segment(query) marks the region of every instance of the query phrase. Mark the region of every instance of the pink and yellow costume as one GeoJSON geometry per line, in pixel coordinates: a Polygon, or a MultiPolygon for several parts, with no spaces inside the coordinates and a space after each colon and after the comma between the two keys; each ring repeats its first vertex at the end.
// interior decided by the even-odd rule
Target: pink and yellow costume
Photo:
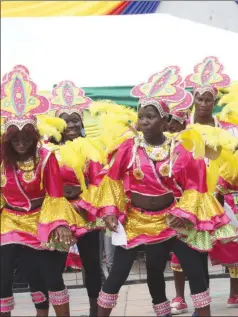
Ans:
{"type": "MultiPolygon", "coordinates": [[[[193,240],[186,232],[182,233],[180,238],[197,250],[209,251],[216,240],[226,238],[230,229],[226,225],[230,221],[217,201],[207,190],[206,179],[206,167],[203,160],[194,160],[193,155],[177,143],[171,156],[170,151],[172,139],[167,139],[163,145],[154,150],[147,144],[142,136],[138,135],[134,138],[126,140],[119,148],[109,170],[100,185],[100,189],[93,202],[93,208],[84,200],[81,204],[90,211],[96,212],[101,218],[115,213],[124,224],[128,239],[126,248],[130,248],[140,244],[162,241],[177,234],[175,230],[169,227],[166,221],[166,215],[169,214],[189,220],[192,224],[193,240]],[[152,214],[146,211],[138,209],[131,205],[130,198],[131,193],[138,193],[148,196],[163,196],[170,191],[179,201],[169,208],[152,214]],[[123,182],[126,176],[127,184],[126,197],[123,182]],[[195,172],[197,168],[201,171],[200,176],[195,172]],[[204,181],[199,181],[200,177],[204,181]]],[[[169,103],[174,103],[180,101],[185,97],[185,93],[180,84],[182,79],[178,73],[180,68],[172,67],[166,69],[160,74],[153,75],[146,84],[139,85],[132,90],[132,95],[140,98],[140,106],[153,105],[157,107],[159,112],[162,117],[167,115],[169,110],[163,99],[169,103]],[[167,88],[162,79],[167,80],[173,92],[167,95],[163,89],[167,88]],[[156,92],[156,98],[145,98],[145,94],[151,88],[151,97],[156,92]],[[160,75],[160,80],[154,84],[160,75]]]]}
{"type": "MultiPolygon", "coordinates": [[[[65,143],[60,140],[58,145],[47,142],[45,146],[50,148],[55,154],[60,167],[60,173],[64,187],[76,187],[88,197],[89,201],[94,198],[99,183],[97,176],[102,168],[100,157],[103,152],[100,147],[97,140],[93,138],[85,137],[84,131],[83,112],[92,102],[91,98],[86,97],[83,89],[77,86],[71,81],[63,81],[54,87],[50,98],[51,104],[51,110],[56,118],[59,118],[65,114],[69,116],[76,114],[81,123],[81,137],[76,138],[72,141],[66,141],[65,143]]],[[[80,256],[85,272],[85,284],[89,298],[90,306],[90,316],[96,316],[97,300],[102,283],[100,259],[100,230],[105,228],[104,222],[86,210],[81,208],[80,203],[80,195],[69,201],[72,205],[83,218],[87,229],[87,234],[78,240],[75,248],[79,249],[80,256]]],[[[67,125],[65,121],[65,129],[67,125]]],[[[63,137],[63,132],[60,137],[63,137]]]]}
{"type": "MultiPolygon", "coordinates": [[[[161,243],[176,236],[187,244],[193,249],[204,252],[211,250],[216,241],[233,238],[234,232],[229,224],[229,219],[221,206],[212,194],[208,192],[206,181],[206,166],[203,160],[195,160],[192,153],[188,152],[185,148],[173,139],[166,138],[165,142],[159,146],[152,146],[147,144],[143,136],[139,134],[123,142],[118,149],[115,156],[110,164],[106,175],[99,186],[99,190],[93,201],[89,202],[85,199],[81,201],[82,207],[103,218],[110,215],[116,215],[123,225],[126,235],[127,243],[121,246],[129,251],[136,246],[143,244],[147,245],[161,243]],[[133,193],[153,197],[162,197],[171,192],[175,199],[170,206],[162,210],[154,211],[144,210],[133,205],[130,198],[133,193]],[[185,230],[170,227],[168,221],[169,216],[179,217],[189,222],[185,230]]],[[[186,92],[181,87],[182,78],[179,74],[179,68],[175,66],[170,66],[160,73],[153,75],[147,83],[139,85],[132,90],[132,95],[140,98],[139,107],[154,106],[158,111],[161,118],[168,117],[169,109],[165,102],[170,103],[181,102],[185,97],[186,92]]],[[[103,288],[98,301],[99,306],[112,309],[116,304],[118,294],[106,294],[103,288]]],[[[209,291],[196,295],[193,299],[197,308],[209,305],[210,301],[209,291]]],[[[166,315],[170,310],[170,302],[165,302],[153,306],[157,316],[166,315]]]]}
{"type": "MultiPolygon", "coordinates": [[[[42,147],[39,142],[36,155],[36,163],[31,159],[24,162],[17,162],[17,166],[10,165],[5,166],[2,160],[1,165],[1,248],[4,248],[18,245],[37,250],[43,255],[44,249],[53,248],[60,248],[62,251],[62,245],[50,242],[51,238],[51,233],[60,226],[64,226],[70,228],[76,235],[80,236],[87,231],[85,222],[81,216],[76,212],[64,197],[62,184],[59,166],[54,154],[42,147]],[[32,209],[32,205],[34,201],[43,199],[38,208],[32,209]]],[[[27,125],[33,125],[37,130],[37,122],[35,116],[49,111],[49,101],[44,97],[37,94],[37,85],[29,79],[29,74],[28,69],[23,70],[16,67],[4,77],[4,81],[1,86],[1,116],[5,118],[5,132],[13,126],[18,128],[20,131],[27,125]]],[[[53,305],[67,303],[69,299],[67,289],[49,293],[49,298],[53,305]]],[[[9,294],[7,298],[1,298],[1,312],[7,312],[12,310],[14,306],[14,299],[9,294]]],[[[32,294],[33,300],[36,305],[46,300],[46,295],[39,291],[32,294]]]]}
{"type": "MultiPolygon", "coordinates": [[[[94,197],[98,184],[97,176],[102,168],[102,164],[97,161],[94,161],[85,154],[90,152],[90,148],[86,153],[87,142],[89,146],[94,146],[94,143],[90,143],[89,138],[80,137],[72,142],[67,140],[67,145],[71,143],[72,147],[66,147],[68,151],[75,146],[76,151],[82,141],[84,148],[79,147],[81,151],[85,151],[84,156],[82,153],[76,152],[69,153],[68,156],[78,154],[78,166],[76,166],[74,170],[72,161],[68,157],[64,161],[64,154],[62,157],[60,148],[64,144],[55,145],[47,142],[45,146],[50,148],[54,151],[60,167],[60,173],[62,180],[64,186],[73,186],[80,187],[90,197],[94,197]]],[[[79,116],[83,125],[83,112],[93,101],[88,97],[86,97],[83,89],[75,86],[74,82],[68,81],[61,81],[53,90],[50,98],[51,104],[51,111],[55,111],[55,117],[58,118],[63,114],[67,114],[69,115],[75,113],[79,116]]],[[[85,219],[88,223],[88,229],[93,228],[100,229],[104,227],[98,218],[98,226],[95,227],[97,220],[92,214],[86,212],[85,219]]],[[[77,205],[80,199],[70,202],[77,205]]],[[[74,158],[76,165],[77,163],[77,159],[74,158]]]]}
{"type": "MultiPolygon", "coordinates": [[[[187,76],[185,80],[186,87],[193,87],[194,91],[194,95],[198,92],[201,94],[208,92],[212,93],[214,100],[217,98],[218,88],[225,87],[230,84],[230,78],[223,73],[223,66],[221,65],[216,57],[207,57],[199,64],[194,68],[194,74],[187,76]]],[[[231,262],[237,266],[238,255],[238,250],[235,254],[237,254],[237,258],[234,257],[234,252],[235,248],[237,248],[237,242],[231,242],[225,245],[220,249],[217,245],[221,246],[220,242],[217,242],[213,249],[210,253],[211,259],[216,258],[218,259],[213,263],[222,264],[220,263],[228,264],[229,262],[232,267],[231,262]],[[222,262],[217,260],[221,257],[221,252],[219,249],[224,251],[226,255],[226,261],[222,262]],[[232,255],[232,259],[227,258],[228,254],[232,255]],[[231,252],[229,252],[229,247],[231,247],[231,252]]],[[[214,116],[215,127],[221,128],[229,132],[231,135],[236,137],[238,135],[238,131],[237,127],[232,123],[223,121],[214,116]]],[[[236,194],[236,193],[225,196],[225,201],[232,209],[234,213],[237,213],[237,208],[234,201],[236,194]]],[[[172,257],[171,264],[172,269],[176,271],[182,271],[180,264],[176,256],[173,253],[172,257]]],[[[195,115],[191,114],[187,121],[187,124],[194,124],[194,116],[195,115]]],[[[232,271],[232,276],[234,276],[233,272],[234,268],[229,271],[232,271]]],[[[221,167],[221,171],[226,169],[223,167],[221,167]]],[[[223,181],[221,177],[219,183],[223,181]]],[[[237,271],[235,274],[237,278],[237,271]]],[[[225,256],[223,256],[224,261],[225,256]]],[[[208,164],[208,161],[205,162],[208,164]]]]}

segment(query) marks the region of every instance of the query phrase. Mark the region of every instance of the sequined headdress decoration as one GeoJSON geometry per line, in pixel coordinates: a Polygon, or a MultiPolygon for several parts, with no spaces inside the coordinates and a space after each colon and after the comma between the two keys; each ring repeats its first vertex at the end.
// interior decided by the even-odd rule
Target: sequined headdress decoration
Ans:
{"type": "Polygon", "coordinates": [[[217,88],[229,86],[230,80],[229,76],[223,73],[223,65],[219,63],[218,58],[213,56],[210,56],[205,58],[202,62],[194,67],[194,73],[189,75],[185,79],[185,83],[186,87],[190,87],[193,88],[194,96],[197,92],[201,95],[207,92],[211,92],[215,101],[218,92],[217,88]]]}
{"type": "Polygon", "coordinates": [[[182,124],[186,121],[188,117],[188,113],[193,103],[193,97],[191,93],[185,90],[185,84],[183,81],[180,85],[181,88],[184,89],[185,94],[183,99],[180,101],[176,103],[171,103],[169,104],[170,112],[171,116],[172,114],[172,119],[177,120],[178,122],[182,124]]]}
{"type": "Polygon", "coordinates": [[[182,78],[179,74],[180,68],[176,66],[171,66],[164,69],[164,70],[153,75],[149,78],[148,82],[139,85],[135,87],[131,90],[131,95],[134,97],[140,97],[138,107],[144,107],[149,105],[153,105],[159,112],[161,117],[168,116],[170,111],[168,105],[171,103],[176,103],[182,101],[185,97],[185,90],[180,86],[182,83],[182,78]]]}
{"type": "Polygon", "coordinates": [[[1,117],[5,118],[5,132],[9,126],[15,126],[22,130],[25,125],[30,124],[34,125],[36,128],[36,115],[42,114],[48,111],[50,106],[48,99],[43,96],[37,95],[37,86],[33,81],[29,79],[29,71],[25,66],[19,65],[14,67],[12,71],[8,73],[4,76],[3,81],[1,85],[1,117]]]}
{"type": "Polygon", "coordinates": [[[61,81],[53,90],[50,98],[51,104],[51,110],[55,110],[55,116],[58,117],[64,113],[70,114],[77,113],[80,117],[83,121],[83,110],[88,108],[88,106],[93,102],[90,98],[85,96],[85,93],[83,89],[78,87],[71,81],[61,81]]]}

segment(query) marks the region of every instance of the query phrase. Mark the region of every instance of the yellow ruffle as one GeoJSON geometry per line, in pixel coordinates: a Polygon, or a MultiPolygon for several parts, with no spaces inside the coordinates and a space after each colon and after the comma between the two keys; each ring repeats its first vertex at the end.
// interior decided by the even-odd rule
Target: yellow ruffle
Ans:
{"type": "Polygon", "coordinates": [[[35,212],[31,213],[32,212],[26,213],[20,213],[16,214],[12,212],[10,212],[5,208],[3,208],[1,215],[1,234],[5,234],[14,231],[23,232],[28,233],[36,237],[37,235],[37,226],[39,218],[40,212],[39,210],[35,212]]]}
{"type": "Polygon", "coordinates": [[[195,190],[185,190],[181,198],[174,208],[177,209],[177,208],[181,209],[190,214],[195,216],[198,221],[206,221],[211,219],[212,217],[217,216],[221,216],[225,213],[222,207],[213,195],[209,193],[201,193],[195,190]]]}
{"type": "Polygon", "coordinates": [[[89,185],[88,184],[88,189],[86,195],[84,193],[84,196],[82,193],[82,197],[83,195],[85,199],[87,198],[87,202],[91,204],[93,204],[93,200],[94,201],[96,196],[97,196],[98,187],[95,185],[91,185],[93,184],[89,185]]]}
{"type": "MultiPolygon", "coordinates": [[[[126,210],[126,201],[124,192],[123,181],[113,180],[107,176],[105,176],[100,184],[100,185],[97,192],[93,197],[91,194],[91,202],[94,207],[99,208],[110,206],[115,206],[121,212],[125,212],[126,210]]],[[[84,200],[88,201],[89,200],[85,199],[84,194],[80,195],[84,200]]]]}
{"type": "Polygon", "coordinates": [[[153,236],[158,235],[163,231],[167,229],[168,229],[168,227],[166,223],[166,212],[158,214],[153,214],[155,215],[143,213],[139,210],[135,209],[137,208],[130,207],[128,210],[127,215],[127,219],[124,227],[127,237],[127,241],[129,241],[139,236],[144,235],[153,236]]]}
{"type": "MultiPolygon", "coordinates": [[[[233,171],[229,168],[229,162],[224,162],[221,166],[219,170],[219,175],[227,182],[231,185],[236,186],[238,186],[238,173],[234,168],[233,171]]],[[[238,161],[238,154],[237,152],[233,155],[237,163],[238,161]]],[[[237,164],[238,166],[238,163],[237,164]]]]}
{"type": "Polygon", "coordinates": [[[44,224],[48,224],[59,221],[66,221],[69,226],[73,226],[74,225],[77,227],[88,227],[87,222],[81,215],[77,213],[71,204],[70,204],[65,197],[57,198],[51,197],[47,195],[44,200],[41,210],[40,214],[39,223],[44,224]]]}

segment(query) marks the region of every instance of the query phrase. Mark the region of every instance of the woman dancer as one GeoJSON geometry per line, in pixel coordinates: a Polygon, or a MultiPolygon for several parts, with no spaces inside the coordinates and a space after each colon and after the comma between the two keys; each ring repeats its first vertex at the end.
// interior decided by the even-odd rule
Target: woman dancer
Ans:
{"type": "MultiPolygon", "coordinates": [[[[230,78],[226,75],[222,73],[223,67],[216,57],[208,57],[204,59],[202,63],[195,66],[194,73],[186,77],[185,84],[188,87],[193,88],[194,92],[194,103],[195,111],[190,116],[186,124],[191,124],[198,123],[202,125],[209,125],[215,127],[219,127],[228,131],[231,135],[235,136],[235,132],[238,129],[231,123],[222,121],[217,118],[217,116],[213,116],[213,111],[217,96],[219,87],[227,87],[230,83],[230,78]]],[[[171,266],[174,272],[175,280],[176,296],[172,301],[171,305],[173,314],[180,314],[187,311],[187,305],[184,296],[185,276],[177,258],[173,253],[172,257],[171,266]]],[[[234,267],[229,268],[231,279],[231,286],[230,297],[228,301],[228,307],[236,307],[237,303],[237,293],[238,278],[234,279],[236,268],[234,267]]],[[[208,271],[206,269],[207,278],[209,281],[208,271]]],[[[223,247],[227,249],[228,245],[227,244],[223,247]]],[[[208,160],[206,160],[206,164],[208,164],[208,160]]]]}
{"type": "MultiPolygon", "coordinates": [[[[102,272],[100,262],[100,229],[105,227],[103,222],[80,208],[78,204],[80,199],[79,195],[84,191],[89,196],[94,196],[97,186],[96,177],[103,166],[100,163],[94,162],[87,156],[86,147],[88,142],[89,149],[94,153],[95,149],[91,146],[90,140],[86,138],[83,120],[83,110],[87,108],[92,101],[90,98],[86,97],[83,89],[76,87],[74,83],[70,81],[63,81],[55,85],[50,98],[51,104],[51,110],[55,110],[55,117],[63,119],[67,125],[61,135],[62,137],[58,145],[48,143],[47,147],[51,148],[55,153],[60,165],[60,172],[63,183],[64,193],[65,198],[71,203],[75,210],[84,216],[88,226],[89,232],[78,240],[77,244],[80,251],[80,255],[85,273],[85,284],[88,294],[90,306],[90,316],[97,316],[97,300],[102,284],[102,272]],[[72,160],[75,160],[75,155],[71,152],[68,153],[68,161],[64,161],[60,154],[60,148],[64,143],[77,147],[77,144],[83,143],[83,148],[76,158],[75,169],[72,168],[72,160]]],[[[96,143],[91,144],[98,148],[96,143]]]]}
{"type": "Polygon", "coordinates": [[[185,129],[186,127],[187,114],[186,111],[183,111],[174,109],[174,110],[171,111],[171,119],[169,125],[169,131],[170,133],[174,133],[179,132],[185,129]]]}
{"type": "Polygon", "coordinates": [[[128,276],[137,254],[138,246],[144,243],[146,252],[147,280],[156,316],[169,316],[171,311],[170,304],[166,297],[165,291],[164,270],[170,251],[173,250],[180,260],[185,273],[189,279],[193,302],[199,316],[210,316],[210,297],[204,274],[201,252],[206,252],[211,249],[214,240],[236,236],[233,228],[227,224],[229,220],[217,200],[207,191],[206,178],[206,167],[203,160],[195,160],[192,154],[179,145],[174,146],[173,142],[164,136],[163,132],[165,123],[170,111],[164,102],[178,102],[185,98],[185,91],[180,87],[181,79],[178,67],[172,66],[159,73],[152,76],[147,83],[139,85],[132,90],[132,95],[140,98],[138,110],[138,127],[142,134],[127,140],[120,146],[106,176],[102,180],[98,194],[93,203],[98,209],[98,214],[102,217],[111,231],[117,231],[118,220],[123,223],[127,239],[126,244],[120,247],[116,247],[114,261],[111,272],[103,287],[98,300],[99,309],[98,316],[109,316],[117,301],[118,293],[128,276]],[[125,189],[123,182],[125,175],[129,178],[125,189]],[[169,224],[166,220],[166,214],[170,214],[169,224]],[[180,197],[180,201],[176,203],[174,197],[180,197]],[[199,210],[206,216],[202,219],[199,210]],[[199,168],[200,173],[193,173],[199,168]],[[211,222],[211,226],[207,227],[206,224],[211,222]],[[175,238],[179,231],[179,239],[175,238]],[[210,221],[214,216],[215,222],[210,221]],[[210,208],[205,207],[208,203],[210,208]]]}
{"type": "Polygon", "coordinates": [[[14,300],[12,291],[13,275],[17,260],[19,257],[20,268],[27,279],[30,287],[32,299],[37,311],[37,316],[48,316],[48,299],[53,304],[56,316],[69,316],[69,296],[62,277],[67,253],[55,250],[67,251],[70,245],[74,243],[75,239],[70,230],[79,236],[87,231],[85,221],[75,211],[64,197],[59,167],[54,155],[41,146],[39,133],[37,129],[35,115],[49,111],[49,101],[44,97],[37,94],[37,87],[28,77],[25,72],[16,69],[9,73],[1,87],[1,116],[5,118],[5,132],[2,138],[1,161],[1,279],[0,313],[9,317],[14,307],[14,300]],[[43,250],[47,247],[53,250],[43,250]]]}

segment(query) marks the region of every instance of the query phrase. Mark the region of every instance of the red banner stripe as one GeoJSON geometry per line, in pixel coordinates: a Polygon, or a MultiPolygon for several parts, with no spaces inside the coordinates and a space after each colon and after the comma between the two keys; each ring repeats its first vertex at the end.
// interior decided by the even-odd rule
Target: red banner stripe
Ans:
{"type": "Polygon", "coordinates": [[[109,15],[118,15],[132,2],[130,1],[123,1],[122,3],[118,5],[118,6],[108,13],[106,14],[109,15]]]}

